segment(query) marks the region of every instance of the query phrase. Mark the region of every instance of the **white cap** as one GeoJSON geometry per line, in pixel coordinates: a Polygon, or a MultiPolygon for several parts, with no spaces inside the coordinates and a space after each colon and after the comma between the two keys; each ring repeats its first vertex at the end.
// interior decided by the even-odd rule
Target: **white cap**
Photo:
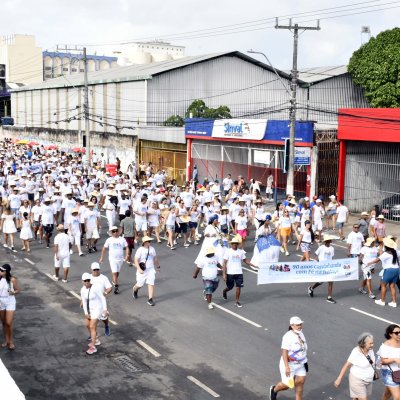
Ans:
{"type": "Polygon", "coordinates": [[[317,200],[316,198],[316,203],[321,202],[322,202],[322,200],[318,198],[317,200]]]}
{"type": "Polygon", "coordinates": [[[86,280],[90,280],[92,278],[91,274],[90,274],[86,272],[82,274],[82,281],[86,280]]]}
{"type": "Polygon", "coordinates": [[[303,323],[303,322],[298,316],[294,316],[290,318],[290,325],[298,325],[303,323]]]}
{"type": "Polygon", "coordinates": [[[309,201],[309,197],[304,197],[305,202],[306,201],[309,201]]]}
{"type": "Polygon", "coordinates": [[[91,270],[100,269],[100,264],[97,262],[93,262],[91,265],[91,270]]]}

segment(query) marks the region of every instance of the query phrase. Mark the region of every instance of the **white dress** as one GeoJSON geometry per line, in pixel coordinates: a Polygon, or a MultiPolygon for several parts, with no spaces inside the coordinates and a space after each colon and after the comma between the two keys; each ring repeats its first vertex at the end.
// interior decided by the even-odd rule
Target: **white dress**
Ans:
{"type": "Polygon", "coordinates": [[[202,261],[205,255],[206,250],[211,247],[214,247],[216,251],[216,256],[219,258],[223,257],[225,248],[228,244],[227,240],[223,240],[219,227],[209,224],[206,228],[204,232],[204,238],[202,246],[196,259],[194,262],[197,265],[202,261]],[[208,237],[205,235],[215,235],[217,236],[208,237]]]}
{"type": "Polygon", "coordinates": [[[34,237],[33,236],[29,220],[23,220],[20,234],[20,239],[23,240],[30,240],[34,237]]]}
{"type": "Polygon", "coordinates": [[[3,213],[1,216],[1,219],[3,219],[3,229],[2,227],[3,233],[7,234],[16,233],[17,231],[14,221],[15,215],[13,214],[7,215],[3,213]]]}

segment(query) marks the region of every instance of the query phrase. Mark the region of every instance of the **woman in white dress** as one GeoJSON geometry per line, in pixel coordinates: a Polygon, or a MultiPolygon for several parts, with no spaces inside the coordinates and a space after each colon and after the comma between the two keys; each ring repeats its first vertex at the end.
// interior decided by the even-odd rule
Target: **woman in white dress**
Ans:
{"type": "Polygon", "coordinates": [[[10,207],[6,207],[2,215],[1,216],[0,229],[2,229],[4,236],[4,247],[8,247],[8,239],[10,239],[11,250],[14,250],[14,235],[17,231],[16,225],[15,222],[15,215],[11,212],[11,208],[10,207]]]}
{"type": "Polygon", "coordinates": [[[32,240],[33,236],[31,228],[31,223],[28,212],[23,212],[22,217],[21,227],[20,238],[22,243],[22,247],[21,249],[22,251],[26,249],[29,254],[30,252],[30,241],[32,240]]]}

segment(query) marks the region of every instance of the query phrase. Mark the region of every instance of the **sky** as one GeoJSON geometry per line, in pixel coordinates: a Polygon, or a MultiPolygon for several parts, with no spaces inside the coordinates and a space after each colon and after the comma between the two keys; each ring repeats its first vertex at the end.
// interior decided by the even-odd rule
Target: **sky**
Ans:
{"type": "MultiPolygon", "coordinates": [[[[88,45],[88,55],[95,51],[99,54],[111,55],[121,47],[118,43],[139,40],[161,39],[186,48],[186,56],[236,50],[244,52],[251,49],[265,53],[275,67],[286,70],[291,68],[292,59],[293,37],[291,31],[274,29],[275,17],[281,16],[278,23],[288,25],[288,15],[293,16],[292,22],[307,26],[316,26],[319,17],[321,30],[317,31],[308,30],[300,34],[298,64],[299,68],[347,64],[353,52],[359,48],[362,42],[368,40],[368,35],[361,33],[361,26],[369,26],[373,37],[385,30],[394,28],[400,19],[400,0],[377,0],[373,1],[347,0],[244,0],[205,0],[201,1],[179,0],[151,0],[147,1],[121,0],[106,1],[102,0],[1,0],[1,13],[0,36],[18,33],[35,35],[37,44],[44,50],[55,50],[56,45],[88,45]],[[366,13],[367,10],[380,10],[374,12],[366,13]],[[358,14],[346,16],[342,14],[358,14]]],[[[262,61],[266,61],[261,55],[252,55],[262,61]]]]}

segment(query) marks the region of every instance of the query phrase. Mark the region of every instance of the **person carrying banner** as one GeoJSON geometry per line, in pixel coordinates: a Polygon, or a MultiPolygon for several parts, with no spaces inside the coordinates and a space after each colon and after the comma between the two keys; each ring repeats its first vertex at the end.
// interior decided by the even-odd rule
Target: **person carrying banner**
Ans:
{"type": "MultiPolygon", "coordinates": [[[[323,244],[315,251],[316,257],[316,261],[332,261],[334,254],[334,249],[331,244],[333,238],[329,235],[324,235],[323,244]]],[[[328,295],[326,301],[329,303],[334,304],[337,302],[332,298],[333,287],[333,283],[331,280],[328,284],[328,295]]],[[[319,286],[323,284],[317,281],[313,286],[308,287],[308,294],[310,297],[314,297],[314,290],[319,286]]]]}

